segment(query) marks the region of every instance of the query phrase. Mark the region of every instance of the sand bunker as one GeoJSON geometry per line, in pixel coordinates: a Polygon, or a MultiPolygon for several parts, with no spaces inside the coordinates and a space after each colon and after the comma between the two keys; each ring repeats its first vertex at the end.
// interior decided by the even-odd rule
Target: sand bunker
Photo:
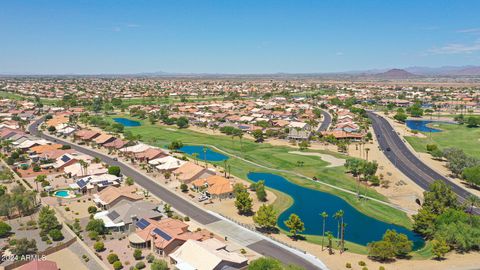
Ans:
{"type": "Polygon", "coordinates": [[[288,153],[295,154],[309,156],[317,156],[321,158],[322,160],[327,162],[331,164],[326,166],[327,167],[333,167],[342,166],[344,165],[346,160],[345,159],[337,158],[331,155],[318,153],[311,152],[291,151],[288,153]]]}

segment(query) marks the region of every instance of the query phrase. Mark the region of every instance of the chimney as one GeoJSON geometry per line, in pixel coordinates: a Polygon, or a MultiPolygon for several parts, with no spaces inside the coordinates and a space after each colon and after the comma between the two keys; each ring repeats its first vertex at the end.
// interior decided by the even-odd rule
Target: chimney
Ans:
{"type": "Polygon", "coordinates": [[[136,224],[138,220],[137,216],[136,215],[132,215],[131,217],[132,223],[129,228],[130,233],[131,232],[134,232],[137,227],[136,224]]]}

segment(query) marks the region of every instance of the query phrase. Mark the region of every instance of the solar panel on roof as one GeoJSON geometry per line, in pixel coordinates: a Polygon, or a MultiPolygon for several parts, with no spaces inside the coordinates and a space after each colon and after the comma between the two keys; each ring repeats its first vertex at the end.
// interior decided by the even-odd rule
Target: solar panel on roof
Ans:
{"type": "Polygon", "coordinates": [[[85,180],[81,179],[82,180],[77,181],[77,185],[81,188],[85,187],[87,184],[87,182],[85,180]]]}
{"type": "Polygon", "coordinates": [[[155,228],[154,231],[155,233],[167,241],[169,241],[173,238],[172,237],[163,231],[158,228],[155,228]]]}
{"type": "Polygon", "coordinates": [[[71,160],[72,159],[68,156],[64,155],[61,157],[61,159],[63,162],[67,162],[71,160]]]}
{"type": "Polygon", "coordinates": [[[106,216],[110,218],[110,220],[114,220],[120,216],[116,211],[113,211],[111,212],[106,216]]]}
{"type": "Polygon", "coordinates": [[[97,184],[102,185],[104,186],[109,185],[109,181],[105,180],[104,180],[102,181],[101,181],[97,184]]]}
{"type": "Polygon", "coordinates": [[[145,229],[148,225],[149,227],[150,223],[144,219],[140,219],[136,224],[136,226],[140,228],[141,229],[145,229]]]}

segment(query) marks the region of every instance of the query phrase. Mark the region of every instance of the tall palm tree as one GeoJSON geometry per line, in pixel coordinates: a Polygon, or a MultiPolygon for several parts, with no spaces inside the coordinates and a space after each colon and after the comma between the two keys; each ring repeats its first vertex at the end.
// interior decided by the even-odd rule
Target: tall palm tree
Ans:
{"type": "Polygon", "coordinates": [[[347,223],[343,223],[343,218],[342,220],[342,241],[341,252],[343,253],[345,249],[345,228],[347,227],[347,223]]]}
{"type": "Polygon", "coordinates": [[[365,148],[366,158],[367,163],[368,161],[368,154],[370,150],[370,148],[365,148]]]}
{"type": "Polygon", "coordinates": [[[227,161],[225,158],[224,163],[224,177],[227,178],[227,161]]]}
{"type": "Polygon", "coordinates": [[[87,169],[89,165],[86,161],[82,160],[79,160],[79,163],[81,167],[82,176],[85,176],[87,173],[87,169]]]}
{"type": "Polygon", "coordinates": [[[337,220],[337,242],[340,238],[340,220],[342,213],[341,215],[340,211],[337,211],[334,215],[333,217],[337,220]]]}
{"type": "Polygon", "coordinates": [[[340,220],[340,228],[339,226],[340,235],[339,242],[342,247],[341,251],[343,252],[343,241],[344,237],[343,233],[344,225],[344,211],[342,210],[338,210],[336,214],[340,220]]]}
{"type": "Polygon", "coordinates": [[[207,151],[207,147],[205,145],[203,148],[204,158],[204,160],[206,168],[208,168],[208,164],[206,156],[207,151]]]}
{"type": "Polygon", "coordinates": [[[192,157],[194,160],[196,165],[197,163],[198,165],[198,159],[197,161],[198,153],[194,152],[196,153],[192,153],[192,157]]]}
{"type": "Polygon", "coordinates": [[[321,214],[323,221],[322,238],[322,252],[324,248],[324,241],[325,233],[325,229],[326,219],[328,218],[328,214],[326,212],[322,212],[321,214]]]}
{"type": "Polygon", "coordinates": [[[328,231],[324,234],[326,234],[328,241],[328,246],[329,252],[330,254],[334,253],[332,251],[332,244],[333,234],[329,231],[328,231]]]}

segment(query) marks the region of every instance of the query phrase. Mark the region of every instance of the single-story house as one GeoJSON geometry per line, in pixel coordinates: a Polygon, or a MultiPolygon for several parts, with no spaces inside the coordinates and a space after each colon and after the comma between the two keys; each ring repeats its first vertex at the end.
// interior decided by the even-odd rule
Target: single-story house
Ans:
{"type": "Polygon", "coordinates": [[[228,251],[225,243],[215,238],[211,238],[204,241],[187,240],[182,246],[169,255],[171,263],[175,266],[175,269],[184,270],[190,269],[201,270],[211,270],[234,269],[243,269],[247,267],[248,259],[242,255],[234,252],[228,251]]]}

